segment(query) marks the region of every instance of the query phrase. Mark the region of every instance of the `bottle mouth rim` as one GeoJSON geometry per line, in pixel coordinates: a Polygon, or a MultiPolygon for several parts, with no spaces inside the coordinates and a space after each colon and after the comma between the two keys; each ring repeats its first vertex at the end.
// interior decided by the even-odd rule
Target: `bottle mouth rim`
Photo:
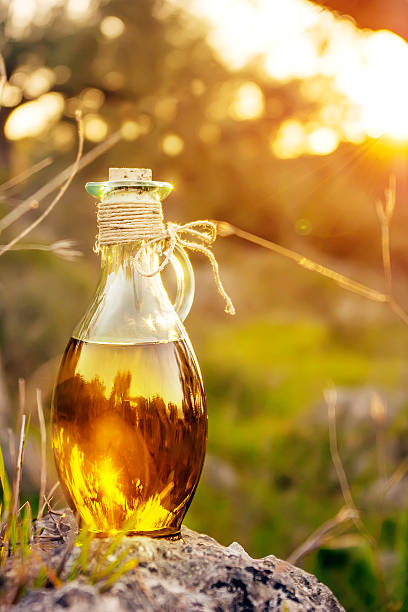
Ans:
{"type": "Polygon", "coordinates": [[[157,193],[161,201],[164,199],[170,194],[173,189],[173,185],[167,182],[151,181],[139,181],[122,179],[120,180],[98,182],[87,182],[85,186],[86,191],[93,197],[98,198],[105,196],[115,189],[122,188],[136,188],[151,193],[157,193]]]}

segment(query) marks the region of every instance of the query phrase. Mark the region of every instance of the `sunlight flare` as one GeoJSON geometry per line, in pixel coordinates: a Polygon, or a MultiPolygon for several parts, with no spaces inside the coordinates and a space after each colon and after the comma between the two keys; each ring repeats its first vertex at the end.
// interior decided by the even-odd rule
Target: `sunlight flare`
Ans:
{"type": "Polygon", "coordinates": [[[335,149],[340,141],[360,142],[366,138],[384,137],[390,141],[403,142],[408,140],[408,81],[405,77],[408,72],[408,43],[396,34],[385,30],[375,31],[359,28],[348,18],[337,15],[306,0],[255,0],[251,2],[244,0],[167,0],[172,7],[182,8],[205,22],[209,28],[207,38],[221,60],[229,69],[239,70],[250,64],[258,73],[260,80],[285,83],[300,79],[302,94],[321,108],[331,109],[328,121],[322,114],[309,118],[319,122],[318,131],[308,136],[309,146],[300,146],[301,134],[299,128],[287,126],[278,132],[276,144],[271,147],[279,154],[291,156],[306,151],[325,154],[335,149]],[[284,141],[289,143],[284,152],[281,145],[284,141]]]}

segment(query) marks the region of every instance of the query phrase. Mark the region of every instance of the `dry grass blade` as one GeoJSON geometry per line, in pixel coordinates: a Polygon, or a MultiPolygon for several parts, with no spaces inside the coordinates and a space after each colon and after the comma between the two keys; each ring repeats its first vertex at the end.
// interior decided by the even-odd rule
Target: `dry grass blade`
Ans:
{"type": "Polygon", "coordinates": [[[352,521],[364,540],[368,543],[372,551],[374,564],[379,583],[379,588],[381,593],[381,597],[386,601],[387,586],[385,582],[377,543],[368,531],[360,516],[353,499],[344,467],[338,449],[336,422],[336,415],[337,393],[334,387],[330,387],[325,391],[324,396],[328,410],[329,428],[330,450],[331,456],[341,488],[342,494],[346,504],[335,517],[326,522],[320,527],[301,545],[291,554],[287,560],[291,563],[295,563],[308,554],[322,546],[329,544],[335,534],[335,530],[343,525],[348,521],[352,521]]]}
{"type": "Polygon", "coordinates": [[[385,428],[387,417],[386,407],[382,399],[379,394],[375,392],[372,394],[370,402],[370,415],[375,425],[376,433],[376,444],[377,466],[379,477],[383,485],[386,486],[387,478],[387,464],[386,441],[386,433],[385,428]]]}
{"type": "Polygon", "coordinates": [[[381,241],[382,257],[386,289],[389,296],[392,296],[392,274],[391,267],[390,244],[390,231],[389,227],[395,206],[396,190],[395,176],[393,174],[390,178],[389,185],[385,192],[385,201],[384,203],[380,201],[376,202],[376,208],[381,230],[381,241]]]}
{"type": "Polygon", "coordinates": [[[41,443],[41,473],[40,484],[39,503],[39,507],[37,515],[37,520],[41,519],[43,510],[42,501],[45,497],[47,470],[46,443],[46,429],[43,409],[42,404],[42,398],[40,389],[36,389],[37,408],[40,427],[41,443]]]}
{"type": "Polygon", "coordinates": [[[34,196],[20,202],[18,205],[7,214],[3,216],[0,220],[0,233],[10,225],[14,222],[18,220],[21,216],[30,210],[38,208],[40,200],[36,200],[34,196]]]}
{"type": "Polygon", "coordinates": [[[390,223],[392,217],[394,212],[396,201],[396,174],[391,174],[388,187],[385,191],[385,211],[388,223],[390,223]]]}
{"type": "Polygon", "coordinates": [[[25,410],[26,398],[26,386],[25,379],[19,377],[18,384],[19,408],[19,413],[20,417],[24,414],[25,410]]]}
{"type": "Polygon", "coordinates": [[[15,465],[16,461],[16,454],[15,437],[14,433],[11,428],[7,429],[8,440],[9,452],[11,465],[15,465]]]}
{"type": "Polygon", "coordinates": [[[55,242],[50,245],[48,250],[57,256],[68,261],[75,261],[79,258],[83,256],[82,252],[74,248],[76,246],[76,242],[72,240],[68,239],[64,239],[55,242]]]}
{"type": "Polygon", "coordinates": [[[77,540],[77,536],[73,530],[71,530],[64,553],[59,564],[57,568],[56,573],[57,578],[60,578],[65,568],[66,563],[72,551],[77,540]]]}
{"type": "Polygon", "coordinates": [[[47,496],[44,495],[43,500],[39,499],[39,514],[42,516],[45,506],[50,504],[50,503],[52,499],[53,495],[60,484],[58,480],[52,487],[47,496]],[[42,501],[42,505],[40,506],[41,501],[42,501]]]}
{"type": "Polygon", "coordinates": [[[78,170],[80,160],[82,156],[84,140],[83,128],[81,116],[78,112],[77,116],[78,132],[79,139],[77,155],[70,174],[57,195],[43,212],[31,225],[26,228],[11,241],[0,249],[0,255],[2,255],[9,250],[18,242],[27,235],[41,223],[51,212],[67,190],[78,170]]]}
{"type": "Polygon", "coordinates": [[[223,221],[213,221],[217,226],[217,232],[220,236],[224,236],[234,235],[292,260],[302,267],[318,273],[332,280],[343,288],[377,302],[387,302],[389,299],[387,295],[383,293],[357,282],[327,267],[317,263],[302,255],[294,251],[241,229],[223,221]]]}
{"type": "Polygon", "coordinates": [[[391,296],[388,301],[390,307],[393,312],[402,320],[405,325],[408,325],[408,315],[404,310],[395,300],[392,296],[391,296]]]}
{"type": "MultiPolygon", "coordinates": [[[[52,535],[45,535],[43,534],[40,536],[42,540],[46,539],[51,540],[55,540],[55,539],[64,541],[65,539],[63,534],[61,530],[61,523],[65,517],[65,513],[63,512],[54,511],[51,506],[49,500],[46,500],[46,504],[48,509],[48,514],[54,524],[58,534],[58,536],[52,535]],[[57,521],[54,516],[59,516],[59,520],[57,521]]],[[[37,517],[37,524],[40,518],[37,517]]]]}
{"type": "Polygon", "coordinates": [[[332,386],[324,392],[324,398],[327,406],[328,412],[330,450],[331,456],[336,472],[340,485],[343,497],[348,507],[356,509],[352,496],[350,488],[340,455],[339,455],[337,439],[336,416],[337,392],[332,386]]]}
{"type": "MultiPolygon", "coordinates": [[[[75,241],[68,239],[63,239],[50,244],[28,244],[24,243],[15,245],[8,250],[15,251],[24,251],[31,250],[51,252],[56,256],[67,261],[74,261],[83,256],[82,252],[74,248],[76,245],[75,241]]],[[[4,246],[0,245],[0,249],[4,246]]]]}
{"type": "MultiPolygon", "coordinates": [[[[22,202],[21,204],[11,211],[0,220],[0,232],[17,220],[32,208],[38,208],[39,203],[59,187],[70,177],[74,169],[76,162],[68,167],[51,180],[44,185],[31,196],[22,202]]],[[[117,131],[103,142],[93,148],[82,157],[77,165],[77,171],[81,170],[90,164],[120,141],[121,138],[120,131],[117,131]]]]}
{"type": "Polygon", "coordinates": [[[21,198],[17,198],[8,194],[5,194],[1,192],[1,184],[0,186],[0,202],[10,206],[11,207],[20,205],[23,201],[21,198]]]}
{"type": "Polygon", "coordinates": [[[24,378],[18,378],[18,392],[19,414],[21,422],[20,433],[16,461],[16,466],[13,485],[13,502],[12,517],[17,521],[18,509],[20,502],[20,494],[21,478],[23,469],[23,465],[25,441],[28,429],[27,422],[27,415],[25,414],[26,404],[26,386],[24,378]]]}
{"type": "MultiPolygon", "coordinates": [[[[329,434],[330,450],[331,458],[337,474],[343,497],[347,506],[357,512],[357,515],[352,519],[356,527],[366,539],[371,547],[374,553],[377,554],[377,544],[375,540],[368,531],[365,525],[361,519],[354,502],[344,467],[338,449],[336,421],[336,415],[337,393],[333,387],[329,387],[324,393],[324,397],[328,410],[329,434]]],[[[378,559],[375,560],[378,567],[379,567],[378,559]]]]}
{"type": "Polygon", "coordinates": [[[395,299],[392,292],[392,280],[390,246],[390,236],[389,225],[394,211],[396,199],[396,180],[395,175],[391,175],[389,185],[385,191],[385,203],[377,202],[376,207],[381,229],[382,256],[386,288],[386,293],[381,292],[355,281],[292,250],[253,234],[224,221],[213,221],[217,227],[217,234],[222,237],[234,235],[247,241],[269,250],[294,261],[299,265],[330,279],[343,288],[373,301],[387,303],[394,313],[404,324],[408,325],[408,314],[395,299]]]}
{"type": "Polygon", "coordinates": [[[22,183],[35,174],[39,172],[49,166],[53,161],[53,157],[47,157],[14,177],[5,182],[0,185],[0,193],[12,188],[22,183]]]}
{"type": "Polygon", "coordinates": [[[408,457],[401,462],[386,483],[384,492],[386,496],[391,489],[395,486],[407,475],[408,471],[408,457]]]}
{"type": "Polygon", "coordinates": [[[303,558],[326,543],[328,536],[340,526],[342,526],[348,522],[353,521],[358,518],[359,514],[355,508],[350,508],[346,506],[339,511],[336,516],[327,521],[305,540],[286,560],[288,562],[295,565],[297,563],[303,558]]]}
{"type": "Polygon", "coordinates": [[[27,415],[23,414],[22,416],[19,442],[17,459],[16,470],[14,481],[13,492],[13,516],[17,516],[19,505],[19,500],[21,483],[22,473],[22,467],[23,463],[25,442],[26,432],[27,415]]]}
{"type": "Polygon", "coordinates": [[[1,107],[1,100],[2,102],[4,88],[7,82],[7,75],[5,63],[4,58],[2,54],[0,54],[0,109],[1,107]]]}

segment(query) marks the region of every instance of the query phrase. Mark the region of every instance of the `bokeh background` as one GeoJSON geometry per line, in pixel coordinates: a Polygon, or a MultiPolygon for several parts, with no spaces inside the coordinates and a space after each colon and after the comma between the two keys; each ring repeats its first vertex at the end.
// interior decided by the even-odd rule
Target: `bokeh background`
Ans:
{"type": "MultiPolygon", "coordinates": [[[[318,4],[301,0],[4,0],[0,1],[1,39],[8,79],[1,95],[0,177],[5,182],[28,170],[27,181],[0,186],[0,209],[3,219],[73,162],[77,145],[75,110],[82,109],[86,152],[111,138],[108,150],[80,172],[54,212],[24,242],[32,248],[70,238],[85,255],[75,260],[36,248],[8,252],[0,258],[0,424],[5,444],[7,428],[16,424],[18,378],[26,378],[28,404],[33,408],[32,433],[27,449],[24,492],[35,503],[39,474],[39,437],[35,415],[35,387],[41,387],[47,412],[58,361],[73,328],[89,302],[98,277],[98,258],[92,251],[96,232],[95,203],[84,191],[85,181],[106,179],[109,166],[152,167],[155,179],[173,182],[175,190],[165,204],[166,219],[181,222],[205,218],[224,220],[303,254],[380,291],[384,290],[380,229],[376,208],[393,175],[396,183],[396,206],[390,230],[394,294],[402,306],[407,303],[408,244],[407,174],[408,112],[408,5],[405,0],[342,0],[318,4]],[[43,169],[33,173],[33,166],[45,160],[43,169]]],[[[253,557],[274,554],[284,559],[345,506],[329,447],[328,416],[323,394],[330,384],[337,388],[337,431],[339,450],[364,527],[340,519],[299,563],[329,585],[349,612],[408,609],[407,568],[407,359],[408,328],[387,306],[353,294],[286,259],[234,237],[218,239],[215,248],[223,279],[238,311],[234,318],[225,315],[207,260],[191,255],[198,278],[196,300],[186,325],[201,365],[208,395],[210,421],[208,453],[203,476],[185,524],[210,534],[226,545],[237,539],[253,557]]],[[[1,232],[3,245],[35,219],[52,197],[52,193],[1,232]]],[[[54,477],[50,452],[49,488],[54,477]]]]}

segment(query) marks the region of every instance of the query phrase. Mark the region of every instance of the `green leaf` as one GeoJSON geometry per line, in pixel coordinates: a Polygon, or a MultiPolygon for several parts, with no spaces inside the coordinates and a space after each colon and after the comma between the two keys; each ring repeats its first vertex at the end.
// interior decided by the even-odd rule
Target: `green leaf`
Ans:
{"type": "Polygon", "coordinates": [[[47,569],[43,566],[41,566],[38,573],[33,582],[33,587],[36,588],[41,588],[46,584],[48,576],[47,569]]]}
{"type": "Polygon", "coordinates": [[[86,574],[87,570],[89,557],[89,548],[94,536],[85,526],[79,532],[77,537],[75,541],[74,547],[80,547],[80,553],[73,563],[71,571],[66,581],[71,581],[75,579],[80,571],[86,574]]]}
{"type": "Polygon", "coordinates": [[[129,554],[130,549],[128,546],[127,549],[123,551],[119,556],[98,572],[98,568],[91,574],[90,581],[93,585],[94,584],[105,578],[111,574],[117,569],[126,558],[129,554]]]}
{"type": "Polygon", "coordinates": [[[11,554],[15,554],[17,548],[18,532],[18,528],[17,521],[15,516],[12,516],[10,520],[9,531],[9,539],[11,554]]]}
{"type": "Polygon", "coordinates": [[[117,571],[113,573],[110,577],[100,589],[100,592],[103,592],[107,590],[123,575],[127,573],[133,569],[138,565],[138,560],[130,560],[123,564],[117,571]]]}
{"type": "Polygon", "coordinates": [[[11,504],[11,496],[12,498],[11,490],[8,478],[5,469],[4,460],[2,450],[0,446],[0,480],[2,488],[3,494],[3,502],[2,507],[6,515],[9,512],[11,504]]]}
{"type": "Polygon", "coordinates": [[[24,509],[24,513],[20,523],[20,545],[21,553],[23,558],[29,555],[31,551],[30,549],[32,528],[32,516],[31,507],[29,503],[27,503],[24,509]]]}

